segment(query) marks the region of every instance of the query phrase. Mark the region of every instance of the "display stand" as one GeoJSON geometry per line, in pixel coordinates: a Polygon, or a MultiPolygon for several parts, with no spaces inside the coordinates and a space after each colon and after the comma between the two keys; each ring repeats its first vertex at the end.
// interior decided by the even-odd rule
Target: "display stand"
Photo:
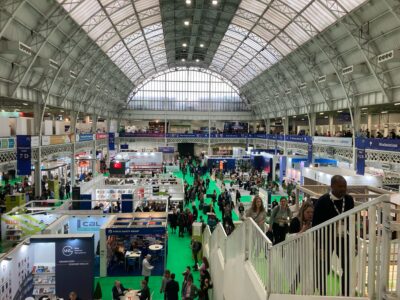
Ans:
{"type": "Polygon", "coordinates": [[[56,280],[55,265],[50,264],[46,265],[40,264],[42,265],[35,265],[32,270],[33,280],[33,294],[35,297],[35,299],[39,299],[44,296],[51,296],[55,297],[56,293],[56,280]]]}
{"type": "Polygon", "coordinates": [[[26,203],[26,201],[25,194],[19,193],[18,193],[11,195],[7,195],[5,196],[6,212],[8,212],[12,210],[14,208],[22,205],[26,203]]]}

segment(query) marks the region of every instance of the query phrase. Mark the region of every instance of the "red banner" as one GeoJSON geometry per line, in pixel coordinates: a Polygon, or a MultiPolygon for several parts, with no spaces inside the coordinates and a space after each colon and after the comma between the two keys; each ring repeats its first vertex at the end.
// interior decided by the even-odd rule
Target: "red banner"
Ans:
{"type": "Polygon", "coordinates": [[[97,140],[102,139],[106,139],[107,137],[107,133],[98,133],[97,132],[96,137],[97,140]]]}

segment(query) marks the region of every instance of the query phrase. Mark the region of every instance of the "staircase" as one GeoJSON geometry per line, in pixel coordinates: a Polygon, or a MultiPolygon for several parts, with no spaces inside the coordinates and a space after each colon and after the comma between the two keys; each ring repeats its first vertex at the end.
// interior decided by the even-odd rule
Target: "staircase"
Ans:
{"type": "Polygon", "coordinates": [[[210,260],[212,278],[214,286],[212,300],[225,300],[326,299],[362,299],[400,299],[400,242],[399,238],[400,224],[397,220],[400,215],[400,208],[390,200],[392,195],[384,195],[357,207],[301,234],[288,237],[285,242],[274,246],[252,219],[248,219],[235,229],[235,231],[228,237],[220,223],[212,234],[207,226],[203,238],[203,253],[210,260]]]}

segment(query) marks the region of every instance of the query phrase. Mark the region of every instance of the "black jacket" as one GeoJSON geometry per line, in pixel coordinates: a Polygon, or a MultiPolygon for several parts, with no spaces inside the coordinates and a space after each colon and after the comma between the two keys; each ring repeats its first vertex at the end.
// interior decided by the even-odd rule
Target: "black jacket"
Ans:
{"type": "Polygon", "coordinates": [[[178,300],[179,298],[178,293],[179,295],[179,285],[177,281],[171,279],[166,285],[165,292],[166,295],[168,300],[178,300]]]}
{"type": "Polygon", "coordinates": [[[124,295],[124,293],[127,289],[123,287],[122,283],[120,286],[121,293],[119,293],[117,288],[114,286],[112,290],[113,298],[113,300],[117,300],[121,299],[119,297],[124,295]]]}
{"type": "MultiPolygon", "coordinates": [[[[334,204],[330,197],[330,193],[328,193],[321,196],[317,201],[315,205],[313,218],[312,225],[314,227],[337,216],[338,214],[334,206],[334,204]]],[[[351,210],[354,206],[354,201],[351,195],[345,195],[344,199],[345,203],[344,211],[351,210]]],[[[342,208],[342,201],[334,201],[337,203],[337,207],[340,212],[343,213],[341,210],[342,208]]]]}
{"type": "Polygon", "coordinates": [[[139,299],[142,300],[150,300],[150,291],[148,287],[147,286],[145,287],[139,291],[140,294],[139,299]]]}

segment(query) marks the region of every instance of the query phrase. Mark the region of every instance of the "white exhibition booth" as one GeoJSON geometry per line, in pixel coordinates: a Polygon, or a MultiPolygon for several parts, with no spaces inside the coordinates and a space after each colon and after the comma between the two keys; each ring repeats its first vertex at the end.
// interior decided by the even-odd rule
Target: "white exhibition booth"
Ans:
{"type": "Polygon", "coordinates": [[[381,176],[371,175],[367,174],[363,175],[357,175],[355,171],[353,170],[334,167],[308,167],[303,169],[304,185],[312,185],[321,184],[330,185],[331,179],[334,175],[342,175],[346,180],[348,186],[362,185],[376,187],[382,187],[383,179],[381,176]]]}

